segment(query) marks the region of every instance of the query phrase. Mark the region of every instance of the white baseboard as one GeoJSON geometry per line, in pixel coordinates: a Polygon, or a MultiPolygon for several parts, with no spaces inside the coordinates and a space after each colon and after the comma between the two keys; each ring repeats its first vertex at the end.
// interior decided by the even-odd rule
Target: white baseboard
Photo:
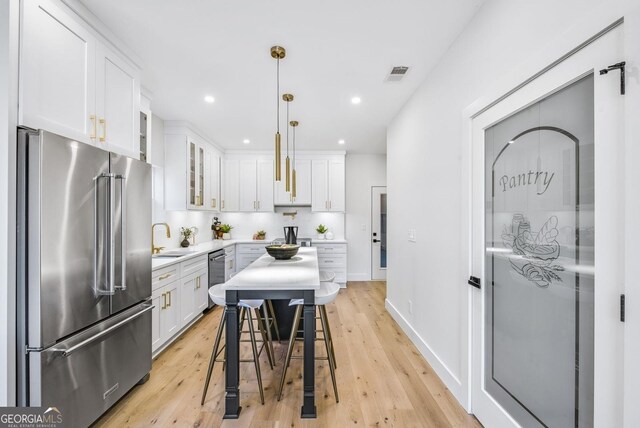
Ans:
{"type": "Polygon", "coordinates": [[[366,273],[347,273],[347,280],[350,281],[370,281],[371,279],[371,275],[366,273]]]}
{"type": "Polygon", "coordinates": [[[425,359],[431,366],[446,386],[462,406],[465,407],[467,393],[466,389],[461,382],[420,336],[389,300],[385,298],[385,307],[392,317],[413,343],[425,359]]]}

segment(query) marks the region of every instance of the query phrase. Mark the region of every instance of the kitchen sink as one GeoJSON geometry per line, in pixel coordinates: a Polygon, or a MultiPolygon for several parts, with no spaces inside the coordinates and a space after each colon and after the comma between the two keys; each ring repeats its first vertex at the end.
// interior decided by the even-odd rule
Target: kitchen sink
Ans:
{"type": "Polygon", "coordinates": [[[157,254],[153,254],[151,258],[176,258],[195,253],[198,251],[194,250],[172,250],[174,251],[169,251],[157,254]]]}

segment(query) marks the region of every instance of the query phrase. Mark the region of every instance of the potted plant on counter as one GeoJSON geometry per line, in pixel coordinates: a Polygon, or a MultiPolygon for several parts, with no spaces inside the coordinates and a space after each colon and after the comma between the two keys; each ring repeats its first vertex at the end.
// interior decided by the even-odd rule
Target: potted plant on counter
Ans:
{"type": "Polygon", "coordinates": [[[190,240],[194,234],[194,232],[193,228],[188,228],[182,227],[180,230],[180,234],[182,239],[180,243],[181,247],[189,247],[190,243],[189,239],[190,240]]]}
{"type": "Polygon", "coordinates": [[[253,236],[253,240],[265,240],[266,234],[267,233],[263,230],[258,230],[253,236]]]}
{"type": "Polygon", "coordinates": [[[328,228],[322,224],[320,224],[316,229],[317,235],[317,239],[321,240],[325,239],[325,235],[328,230],[328,228]]]}
{"type": "Polygon", "coordinates": [[[220,229],[223,233],[222,238],[223,240],[227,240],[231,239],[231,233],[230,233],[233,228],[234,227],[228,224],[222,224],[220,227],[220,229]]]}

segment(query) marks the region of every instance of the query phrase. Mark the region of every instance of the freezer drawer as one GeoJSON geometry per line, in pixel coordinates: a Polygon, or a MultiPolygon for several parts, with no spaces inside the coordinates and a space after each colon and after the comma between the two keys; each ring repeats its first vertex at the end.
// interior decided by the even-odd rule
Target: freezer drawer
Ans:
{"type": "Polygon", "coordinates": [[[103,322],[85,331],[40,352],[30,352],[29,357],[30,406],[56,406],[62,413],[66,426],[79,427],[87,427],[118,400],[151,370],[151,304],[144,303],[109,318],[103,322]]]}

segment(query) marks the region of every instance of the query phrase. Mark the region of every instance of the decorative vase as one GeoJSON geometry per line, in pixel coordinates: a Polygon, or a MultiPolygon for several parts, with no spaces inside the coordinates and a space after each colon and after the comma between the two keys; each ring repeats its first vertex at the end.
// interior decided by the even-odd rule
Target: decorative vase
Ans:
{"type": "Polygon", "coordinates": [[[186,238],[181,241],[180,245],[185,248],[190,246],[190,243],[188,239],[186,238]]]}
{"type": "Polygon", "coordinates": [[[222,238],[224,240],[230,240],[231,238],[231,234],[229,233],[223,233],[222,238]]]}
{"type": "Polygon", "coordinates": [[[334,238],[334,234],[331,232],[327,232],[325,235],[325,239],[329,240],[333,240],[334,238]]]}
{"type": "Polygon", "coordinates": [[[322,234],[318,233],[317,235],[317,239],[320,240],[324,240],[325,238],[325,234],[322,234]]]}

